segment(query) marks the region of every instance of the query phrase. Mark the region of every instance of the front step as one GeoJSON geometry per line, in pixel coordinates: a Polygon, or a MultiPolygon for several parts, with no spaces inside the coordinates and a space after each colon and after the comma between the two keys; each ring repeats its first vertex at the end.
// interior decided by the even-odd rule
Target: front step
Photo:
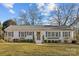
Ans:
{"type": "Polygon", "coordinates": [[[35,44],[42,44],[42,42],[43,41],[39,40],[34,41],[37,43],[35,44]]]}

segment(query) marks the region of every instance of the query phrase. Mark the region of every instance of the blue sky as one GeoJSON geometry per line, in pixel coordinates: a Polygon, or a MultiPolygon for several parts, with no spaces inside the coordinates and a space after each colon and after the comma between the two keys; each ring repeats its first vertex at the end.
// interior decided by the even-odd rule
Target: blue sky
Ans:
{"type": "MultiPolygon", "coordinates": [[[[48,4],[43,4],[45,3],[38,4],[34,4],[30,3],[32,4],[26,3],[14,3],[16,4],[12,3],[8,3],[4,4],[0,3],[0,21],[3,22],[9,19],[13,18],[17,18],[20,12],[21,11],[26,12],[24,11],[30,9],[28,8],[35,9],[37,5],[37,7],[40,11],[41,13],[42,11],[41,15],[47,16],[43,19],[49,18],[47,17],[49,16],[53,16],[53,14],[51,15],[51,12],[52,14],[56,6],[57,7],[59,5],[63,5],[61,4],[54,4],[56,3],[48,4]]],[[[71,4],[66,4],[68,8],[68,6],[71,4]]]]}
{"type": "MultiPolygon", "coordinates": [[[[44,13],[41,13],[42,15],[46,15],[46,16],[50,14],[48,14],[50,12],[47,10],[50,9],[50,11],[52,10],[55,4],[54,3],[53,4],[46,4],[44,5],[44,3],[41,3],[41,4],[30,3],[30,4],[29,3],[16,3],[14,4],[14,3],[6,3],[6,4],[0,3],[0,21],[3,22],[11,18],[15,18],[18,17],[18,15],[19,15],[20,11],[25,11],[25,10],[28,10],[30,7],[31,9],[35,9],[36,7],[37,6],[38,9],[44,13]],[[44,7],[44,6],[49,6],[49,8],[48,7],[44,7]],[[43,7],[43,8],[42,7],[43,7]],[[44,11],[43,11],[44,10],[44,11]]],[[[48,18],[47,16],[46,18],[48,18]]]]}
{"type": "Polygon", "coordinates": [[[0,4],[0,21],[2,22],[8,19],[12,18],[16,18],[18,15],[21,9],[22,11],[24,9],[25,10],[29,8],[29,6],[26,2],[26,4],[22,3],[24,4],[20,3],[22,4],[15,4],[7,6],[9,5],[7,4],[0,4]],[[11,10],[13,11],[10,11],[11,10]]]}

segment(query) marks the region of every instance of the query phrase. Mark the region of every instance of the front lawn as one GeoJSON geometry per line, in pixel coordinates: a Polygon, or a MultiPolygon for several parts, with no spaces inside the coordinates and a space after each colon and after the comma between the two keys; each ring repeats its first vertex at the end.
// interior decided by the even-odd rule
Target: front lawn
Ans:
{"type": "Polygon", "coordinates": [[[5,55],[10,56],[10,55],[12,56],[16,55],[14,56],[27,56],[28,55],[35,56],[39,55],[40,56],[46,56],[51,55],[49,56],[57,55],[55,56],[62,55],[60,56],[67,55],[65,56],[69,55],[67,56],[74,55],[79,55],[79,45],[71,44],[66,44],[58,43],[54,43],[46,44],[38,45],[34,43],[0,43],[0,55],[2,55],[7,56],[5,55]]]}

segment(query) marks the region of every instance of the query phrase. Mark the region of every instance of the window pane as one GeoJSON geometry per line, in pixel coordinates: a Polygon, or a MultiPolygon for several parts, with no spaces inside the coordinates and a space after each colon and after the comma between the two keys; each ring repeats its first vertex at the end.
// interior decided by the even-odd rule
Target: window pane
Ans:
{"type": "Polygon", "coordinates": [[[53,31],[51,36],[54,36],[55,34],[53,31]]]}
{"type": "Polygon", "coordinates": [[[14,32],[12,32],[12,38],[14,36],[14,32]]]}
{"type": "Polygon", "coordinates": [[[59,37],[60,33],[58,32],[46,32],[46,37],[52,39],[54,38],[55,39],[59,37]]]}
{"type": "Polygon", "coordinates": [[[25,33],[25,38],[26,36],[26,31],[25,33]]]}
{"type": "Polygon", "coordinates": [[[47,33],[49,32],[46,32],[46,36],[47,38],[47,33]]]}
{"type": "Polygon", "coordinates": [[[58,32],[56,32],[56,37],[58,37],[58,32]]]}
{"type": "Polygon", "coordinates": [[[60,33],[59,31],[59,38],[61,34],[60,33]]]}
{"type": "Polygon", "coordinates": [[[19,33],[19,38],[20,36],[20,31],[19,33]]]}
{"type": "Polygon", "coordinates": [[[7,36],[7,32],[5,32],[5,36],[7,36]]]}
{"type": "Polygon", "coordinates": [[[63,37],[70,37],[70,32],[63,32],[63,37]]]}

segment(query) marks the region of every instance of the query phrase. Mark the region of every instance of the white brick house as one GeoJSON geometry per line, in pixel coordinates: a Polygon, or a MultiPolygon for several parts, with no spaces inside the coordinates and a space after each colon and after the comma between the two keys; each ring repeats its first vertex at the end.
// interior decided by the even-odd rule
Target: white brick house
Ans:
{"type": "Polygon", "coordinates": [[[43,43],[46,39],[46,41],[50,40],[51,42],[52,40],[55,41],[61,40],[59,41],[64,42],[66,39],[68,42],[72,42],[73,39],[74,41],[74,29],[69,27],[59,26],[43,25],[39,25],[31,26],[20,26],[12,25],[3,30],[5,31],[4,35],[4,39],[6,39],[10,41],[14,41],[12,40],[17,39],[19,40],[23,38],[26,40],[33,40],[33,38],[35,42],[38,43],[43,43]]]}

